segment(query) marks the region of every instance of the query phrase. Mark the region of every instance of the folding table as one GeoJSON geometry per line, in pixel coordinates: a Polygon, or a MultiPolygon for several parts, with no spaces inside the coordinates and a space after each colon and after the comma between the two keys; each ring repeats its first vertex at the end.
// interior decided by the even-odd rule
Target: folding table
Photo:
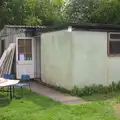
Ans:
{"type": "Polygon", "coordinates": [[[0,88],[9,87],[9,89],[4,91],[5,92],[10,92],[10,99],[12,99],[14,95],[14,85],[18,83],[19,83],[20,80],[12,80],[8,79],[0,78],[0,88]]]}

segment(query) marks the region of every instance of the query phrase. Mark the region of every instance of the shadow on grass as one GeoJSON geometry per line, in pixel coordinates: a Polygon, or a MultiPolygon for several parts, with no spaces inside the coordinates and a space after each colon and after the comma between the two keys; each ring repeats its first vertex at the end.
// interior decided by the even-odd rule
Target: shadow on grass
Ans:
{"type": "Polygon", "coordinates": [[[10,104],[10,100],[6,95],[0,94],[0,107],[4,107],[10,104]]]}
{"type": "Polygon", "coordinates": [[[113,92],[105,94],[95,94],[91,96],[86,96],[80,97],[84,100],[89,101],[96,101],[107,100],[115,98],[119,96],[120,96],[120,91],[116,92],[113,92]]]}
{"type": "MultiPolygon", "coordinates": [[[[36,93],[31,91],[28,89],[24,88],[23,91],[23,98],[22,99],[24,100],[31,101],[35,104],[43,109],[47,109],[53,107],[57,106],[55,105],[60,105],[60,103],[53,100],[47,97],[43,96],[40,95],[36,93]]],[[[20,96],[20,89],[18,88],[16,88],[16,96],[20,96]]]]}

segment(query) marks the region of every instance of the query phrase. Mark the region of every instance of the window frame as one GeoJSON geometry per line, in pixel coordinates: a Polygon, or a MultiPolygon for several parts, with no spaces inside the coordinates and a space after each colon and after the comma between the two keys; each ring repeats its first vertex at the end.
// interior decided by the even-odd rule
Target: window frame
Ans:
{"type": "Polygon", "coordinates": [[[32,45],[32,39],[24,39],[18,39],[18,61],[22,61],[19,59],[19,55],[22,54],[24,54],[24,56],[26,59],[26,55],[31,55],[30,60],[25,59],[25,60],[26,61],[30,61],[31,60],[32,62],[33,57],[32,48],[33,50],[32,45]],[[31,40],[31,46],[30,44],[31,48],[31,53],[27,53],[26,50],[26,42],[27,40],[31,40]],[[19,45],[19,41],[20,40],[20,41],[23,40],[24,44],[25,45],[20,46],[22,45],[19,45]],[[19,48],[20,48],[23,47],[24,49],[23,48],[24,52],[22,53],[19,52],[19,48]]]}
{"type": "Polygon", "coordinates": [[[110,51],[110,42],[113,41],[120,41],[120,39],[111,39],[110,36],[112,34],[120,34],[120,32],[108,32],[107,35],[107,53],[108,57],[120,57],[120,53],[118,54],[111,54],[110,51]]]}

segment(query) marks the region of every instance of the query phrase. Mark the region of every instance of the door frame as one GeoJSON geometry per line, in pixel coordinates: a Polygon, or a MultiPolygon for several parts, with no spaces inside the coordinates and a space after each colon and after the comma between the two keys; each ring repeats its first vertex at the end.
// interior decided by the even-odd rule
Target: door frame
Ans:
{"type": "MultiPolygon", "coordinates": [[[[18,71],[17,67],[20,65],[24,65],[24,64],[28,65],[32,64],[34,70],[35,66],[35,63],[34,65],[35,61],[35,55],[34,51],[35,53],[34,49],[35,45],[34,41],[34,37],[16,37],[16,72],[18,77],[18,71]],[[23,39],[27,40],[28,39],[32,39],[32,61],[19,61],[18,58],[18,39],[23,39]]],[[[33,72],[33,74],[34,74],[34,73],[33,72]]]]}
{"type": "Polygon", "coordinates": [[[2,57],[3,52],[4,54],[5,48],[5,39],[2,39],[1,42],[1,53],[0,53],[2,57]]]}

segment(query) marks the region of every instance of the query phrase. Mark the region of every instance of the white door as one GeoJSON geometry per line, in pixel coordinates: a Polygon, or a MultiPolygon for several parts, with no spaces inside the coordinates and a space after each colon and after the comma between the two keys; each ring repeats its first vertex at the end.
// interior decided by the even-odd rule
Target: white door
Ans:
{"type": "Polygon", "coordinates": [[[29,74],[31,78],[34,78],[34,39],[31,37],[18,37],[16,40],[16,66],[17,78],[19,79],[21,78],[21,74],[25,73],[29,74]]]}

